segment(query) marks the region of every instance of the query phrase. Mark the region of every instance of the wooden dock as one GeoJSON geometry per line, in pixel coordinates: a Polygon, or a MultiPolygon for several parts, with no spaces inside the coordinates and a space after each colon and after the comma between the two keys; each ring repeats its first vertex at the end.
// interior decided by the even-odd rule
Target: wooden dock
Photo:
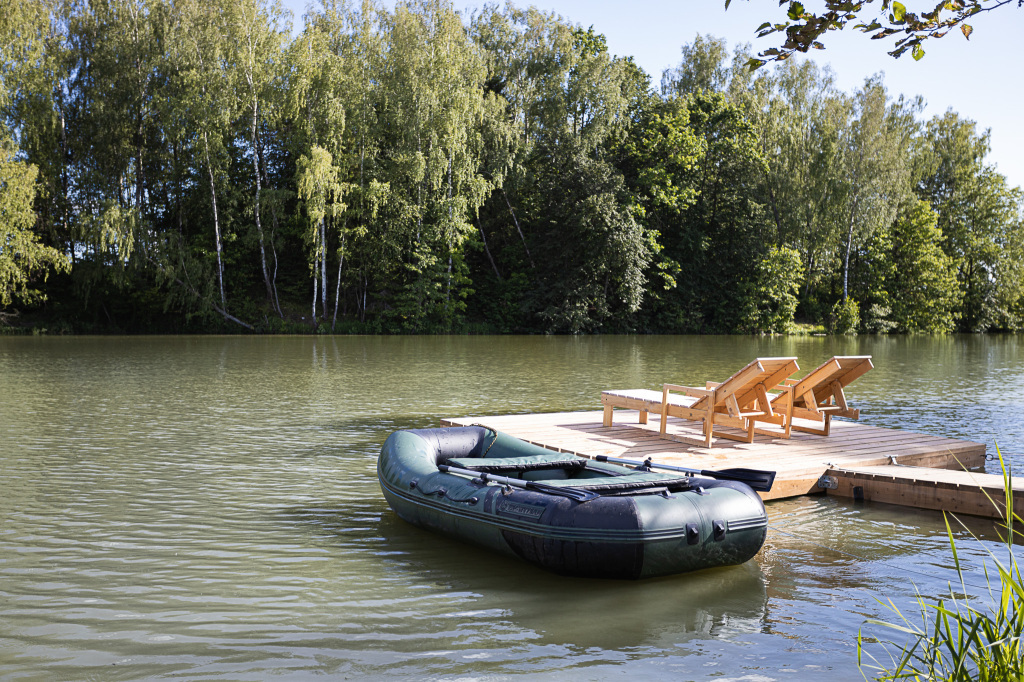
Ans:
{"type": "MultiPolygon", "coordinates": [[[[973,473],[985,467],[985,444],[835,420],[829,437],[795,432],[789,440],[768,433],[756,435],[752,444],[716,438],[710,449],[692,443],[701,437],[700,423],[670,417],[667,426],[668,438],[660,437],[658,417],[643,425],[638,411],[618,410],[612,427],[602,426],[602,411],[451,418],[442,419],[441,426],[483,425],[555,451],[568,452],[587,457],[602,455],[642,460],[649,456],[661,463],[704,469],[743,467],[777,471],[773,490],[761,496],[767,500],[822,493],[903,505],[993,517],[1002,513],[993,500],[1003,500],[1002,476],[973,473]]],[[[1013,479],[1015,501],[1020,500],[1019,510],[1024,509],[1024,478],[1013,479]]]]}

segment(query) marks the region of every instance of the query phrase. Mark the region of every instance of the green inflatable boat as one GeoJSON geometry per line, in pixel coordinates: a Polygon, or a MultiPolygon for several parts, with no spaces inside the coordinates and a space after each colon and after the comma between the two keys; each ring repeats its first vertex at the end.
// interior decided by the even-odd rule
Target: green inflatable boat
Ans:
{"type": "MultiPolygon", "coordinates": [[[[714,479],[677,468],[665,473],[651,470],[658,465],[627,467],[612,463],[612,458],[587,459],[546,449],[480,426],[397,431],[385,441],[378,462],[378,475],[385,498],[397,514],[409,523],[509,554],[560,574],[600,578],[639,579],[746,562],[758,552],[766,537],[767,519],[763,502],[752,488],[724,472],[701,472],[721,475],[714,479]]],[[[774,473],[727,470],[743,481],[743,472],[770,475],[766,488],[770,488],[774,473]]]]}

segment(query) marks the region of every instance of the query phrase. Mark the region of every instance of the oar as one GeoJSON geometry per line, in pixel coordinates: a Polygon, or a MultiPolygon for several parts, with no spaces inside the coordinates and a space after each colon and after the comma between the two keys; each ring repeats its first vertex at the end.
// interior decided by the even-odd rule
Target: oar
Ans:
{"type": "Polygon", "coordinates": [[[582,503],[599,497],[599,495],[590,491],[576,488],[566,488],[548,485],[532,481],[518,479],[444,465],[438,465],[438,469],[442,472],[463,476],[486,483],[491,482],[503,485],[566,497],[582,503]]]}
{"type": "Polygon", "coordinates": [[[701,470],[655,463],[649,457],[639,466],[636,461],[600,455],[596,455],[596,461],[628,465],[632,465],[639,469],[661,469],[698,475],[723,480],[730,480],[744,483],[756,491],[767,492],[771,490],[776,475],[774,471],[757,470],[742,468],[732,468],[720,470],[701,470]]]}

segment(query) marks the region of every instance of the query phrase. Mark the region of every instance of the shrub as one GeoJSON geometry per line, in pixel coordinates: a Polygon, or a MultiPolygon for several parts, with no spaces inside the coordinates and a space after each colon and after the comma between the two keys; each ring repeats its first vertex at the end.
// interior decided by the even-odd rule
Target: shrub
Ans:
{"type": "Polygon", "coordinates": [[[851,298],[844,300],[837,301],[830,314],[828,328],[830,333],[835,334],[856,334],[858,329],[860,314],[860,310],[858,302],[851,298]]]}

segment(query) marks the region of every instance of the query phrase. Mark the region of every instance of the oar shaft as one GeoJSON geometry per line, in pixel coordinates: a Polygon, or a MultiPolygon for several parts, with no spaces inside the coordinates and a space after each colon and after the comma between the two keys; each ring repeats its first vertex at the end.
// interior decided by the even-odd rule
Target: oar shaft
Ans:
{"type": "Polygon", "coordinates": [[[597,455],[594,459],[600,462],[606,462],[634,466],[646,466],[652,468],[662,469],[697,475],[702,474],[702,470],[662,464],[651,462],[649,459],[644,462],[639,462],[632,460],[601,455],[597,455]]]}
{"type": "Polygon", "coordinates": [[[661,469],[685,473],[723,480],[730,480],[744,483],[756,491],[767,492],[771,489],[777,472],[750,469],[734,468],[717,471],[713,470],[702,470],[655,463],[649,458],[637,466],[637,461],[599,455],[594,458],[598,461],[629,465],[642,469],[661,469]]]}

